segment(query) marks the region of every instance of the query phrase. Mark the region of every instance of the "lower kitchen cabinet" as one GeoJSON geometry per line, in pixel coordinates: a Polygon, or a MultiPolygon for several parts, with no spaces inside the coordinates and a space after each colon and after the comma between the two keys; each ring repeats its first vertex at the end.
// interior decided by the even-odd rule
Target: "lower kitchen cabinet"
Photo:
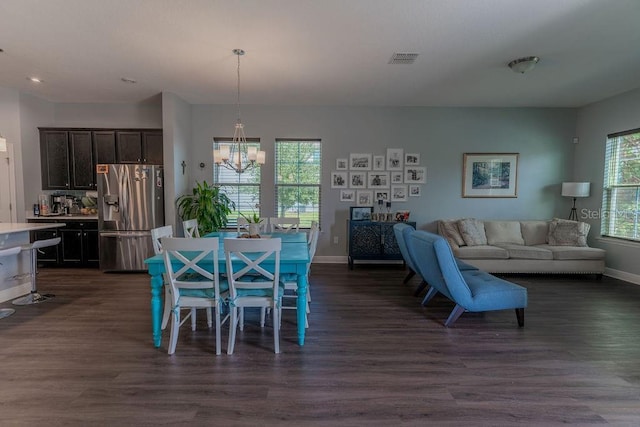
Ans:
{"type": "MultiPolygon", "coordinates": [[[[393,226],[398,222],[356,221],[348,220],[348,259],[349,267],[353,268],[354,260],[403,260],[402,255],[398,246],[393,229],[393,226]]],[[[415,229],[416,222],[406,222],[415,229]]]]}
{"type": "Polygon", "coordinates": [[[52,230],[43,230],[32,232],[32,240],[46,239],[56,237],[61,237],[61,242],[59,245],[46,248],[40,253],[38,253],[38,261],[39,265],[56,267],[85,267],[98,268],[99,262],[98,225],[96,220],[77,218],[61,218],[57,219],[29,219],[28,222],[40,222],[65,223],[67,226],[52,230]]]}

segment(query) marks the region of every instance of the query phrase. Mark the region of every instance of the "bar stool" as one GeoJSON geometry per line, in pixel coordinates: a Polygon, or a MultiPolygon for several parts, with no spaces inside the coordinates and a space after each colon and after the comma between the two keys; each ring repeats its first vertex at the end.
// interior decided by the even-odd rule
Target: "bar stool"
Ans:
{"type": "MultiPolygon", "coordinates": [[[[0,249],[0,258],[5,257],[12,256],[18,254],[22,249],[20,246],[10,247],[11,248],[0,249]]],[[[15,313],[15,310],[11,308],[2,308],[0,311],[0,319],[10,316],[15,313]]]]}
{"type": "Polygon", "coordinates": [[[37,252],[43,248],[58,245],[62,239],[58,237],[56,238],[42,240],[38,240],[28,245],[22,246],[22,250],[29,250],[31,258],[31,269],[30,273],[32,288],[30,294],[16,299],[11,302],[15,305],[27,305],[40,303],[45,301],[54,296],[50,294],[43,295],[37,292],[37,283],[36,279],[37,271],[37,252]]]}

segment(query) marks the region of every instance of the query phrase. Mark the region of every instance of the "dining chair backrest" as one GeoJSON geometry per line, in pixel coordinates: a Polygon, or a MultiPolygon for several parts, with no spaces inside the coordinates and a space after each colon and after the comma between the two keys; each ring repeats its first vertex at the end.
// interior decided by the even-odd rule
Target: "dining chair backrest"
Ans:
{"type": "Polygon", "coordinates": [[[317,221],[312,221],[311,227],[309,233],[308,239],[309,257],[309,264],[311,263],[315,254],[317,246],[319,235],[320,229],[317,221]]]}
{"type": "Polygon", "coordinates": [[[197,219],[191,219],[189,220],[183,221],[183,228],[185,237],[190,238],[199,238],[201,237],[199,232],[197,219]]]}
{"type": "Polygon", "coordinates": [[[297,232],[299,231],[300,218],[288,217],[270,217],[269,220],[270,228],[270,232],[282,232],[286,233],[297,232]]]}
{"type": "Polygon", "coordinates": [[[154,252],[154,254],[159,255],[162,251],[162,244],[161,239],[168,237],[173,237],[173,228],[170,224],[162,227],[155,228],[151,230],[151,235],[154,252]]]}
{"type": "MultiPolygon", "coordinates": [[[[214,288],[216,297],[219,297],[219,272],[218,261],[219,241],[217,237],[207,238],[177,238],[164,238],[162,241],[163,253],[167,275],[172,287],[190,289],[199,289],[214,288]],[[206,262],[207,268],[200,266],[201,262],[206,262]]],[[[179,291],[176,296],[179,296],[179,291]]]]}
{"type": "MultiPolygon", "coordinates": [[[[241,217],[237,217],[237,233],[240,234],[244,232],[248,232],[249,224],[248,219],[241,217]]],[[[267,231],[269,222],[268,223],[268,218],[260,218],[260,222],[258,224],[258,228],[259,232],[263,233],[267,231]]]]}
{"type": "Polygon", "coordinates": [[[279,282],[280,254],[282,244],[280,238],[254,239],[246,239],[224,238],[224,245],[227,273],[230,291],[230,300],[237,298],[239,289],[247,289],[251,290],[271,288],[277,291],[279,282]],[[264,263],[274,264],[272,268],[265,268],[264,263]]]}

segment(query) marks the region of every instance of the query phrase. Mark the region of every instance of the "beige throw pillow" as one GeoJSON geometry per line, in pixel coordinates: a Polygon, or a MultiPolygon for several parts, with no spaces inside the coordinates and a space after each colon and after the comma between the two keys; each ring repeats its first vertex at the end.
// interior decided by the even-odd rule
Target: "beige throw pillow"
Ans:
{"type": "Polygon", "coordinates": [[[487,245],[487,240],[485,232],[484,224],[482,221],[472,218],[464,219],[458,221],[458,227],[464,241],[466,245],[470,246],[474,246],[487,245]]]}
{"type": "Polygon", "coordinates": [[[452,248],[459,246],[464,246],[465,244],[464,240],[459,231],[457,223],[458,220],[442,220],[438,222],[438,233],[446,238],[452,248]]]}
{"type": "Polygon", "coordinates": [[[549,223],[549,232],[548,239],[549,245],[556,246],[570,246],[587,247],[587,238],[590,227],[588,223],[559,219],[555,219],[549,223]]]}

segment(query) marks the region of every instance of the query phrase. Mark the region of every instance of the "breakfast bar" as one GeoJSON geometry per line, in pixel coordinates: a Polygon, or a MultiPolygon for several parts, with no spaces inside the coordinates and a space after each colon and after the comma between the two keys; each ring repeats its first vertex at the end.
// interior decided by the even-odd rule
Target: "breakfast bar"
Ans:
{"type": "MultiPolygon", "coordinates": [[[[14,256],[3,257],[0,261],[0,303],[11,300],[22,295],[28,294],[31,290],[30,275],[30,256],[28,251],[23,251],[14,256]]],[[[28,245],[30,242],[30,232],[45,229],[64,227],[65,223],[0,223],[0,249],[4,249],[19,246],[28,245]]]]}

